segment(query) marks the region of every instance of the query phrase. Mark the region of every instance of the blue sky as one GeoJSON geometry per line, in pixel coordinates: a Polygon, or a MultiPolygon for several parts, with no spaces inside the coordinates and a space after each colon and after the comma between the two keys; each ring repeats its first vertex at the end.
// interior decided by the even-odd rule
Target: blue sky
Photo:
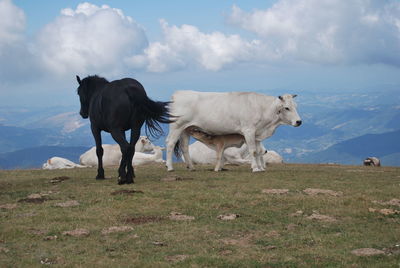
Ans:
{"type": "Polygon", "coordinates": [[[301,0],[179,1],[106,1],[44,0],[36,1],[14,0],[0,0],[0,100],[0,105],[20,104],[30,106],[77,105],[75,73],[83,77],[89,74],[99,74],[111,80],[127,76],[136,78],[143,83],[150,96],[156,99],[167,100],[175,90],[188,89],[207,91],[280,91],[300,94],[305,90],[336,91],[378,89],[400,85],[400,2],[396,0],[373,1],[369,0],[301,0]]]}

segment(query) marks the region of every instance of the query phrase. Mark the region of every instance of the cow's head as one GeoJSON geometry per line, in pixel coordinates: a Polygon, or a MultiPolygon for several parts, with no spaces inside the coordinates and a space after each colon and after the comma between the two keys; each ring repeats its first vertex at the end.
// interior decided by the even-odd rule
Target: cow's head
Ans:
{"type": "Polygon", "coordinates": [[[301,125],[302,121],[300,117],[297,112],[297,106],[293,98],[297,96],[298,95],[294,95],[287,94],[280,96],[279,97],[278,114],[283,123],[297,127],[301,125]]]}

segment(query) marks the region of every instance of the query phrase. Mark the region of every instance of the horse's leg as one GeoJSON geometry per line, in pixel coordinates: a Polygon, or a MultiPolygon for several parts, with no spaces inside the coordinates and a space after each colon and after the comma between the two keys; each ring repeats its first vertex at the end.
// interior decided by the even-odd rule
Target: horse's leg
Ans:
{"type": "Polygon", "coordinates": [[[101,135],[101,131],[93,126],[91,126],[92,133],[94,137],[96,145],[96,153],[98,160],[98,170],[96,178],[97,180],[101,180],[105,178],[104,176],[104,172],[102,159],[103,153],[102,142],[101,135]]]}
{"type": "Polygon", "coordinates": [[[126,141],[125,132],[121,130],[114,130],[110,132],[114,140],[119,144],[122,155],[119,168],[118,170],[119,176],[118,184],[123,184],[127,183],[126,176],[126,171],[127,161],[129,153],[130,144],[126,141]]]}
{"type": "Polygon", "coordinates": [[[126,182],[127,184],[131,183],[135,183],[134,182],[133,178],[135,177],[133,165],[132,160],[134,156],[135,152],[135,146],[140,136],[140,126],[138,126],[131,129],[130,147],[127,162],[127,167],[126,182]]]}

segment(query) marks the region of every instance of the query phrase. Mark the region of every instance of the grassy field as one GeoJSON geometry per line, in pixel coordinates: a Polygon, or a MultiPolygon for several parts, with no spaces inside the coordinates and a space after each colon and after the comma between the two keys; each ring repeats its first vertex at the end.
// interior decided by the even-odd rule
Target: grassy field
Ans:
{"type": "Polygon", "coordinates": [[[228,171],[217,173],[211,171],[212,166],[200,166],[196,172],[190,172],[178,164],[174,173],[167,173],[164,166],[155,164],[136,168],[136,184],[118,186],[116,180],[117,169],[106,169],[106,175],[114,178],[103,181],[95,181],[96,169],[0,171],[0,267],[39,267],[45,265],[75,267],[258,267],[400,267],[400,205],[395,199],[400,199],[400,168],[323,165],[295,165],[289,164],[269,166],[267,172],[252,174],[246,166],[236,167],[228,166],[228,171]],[[352,251],[361,248],[373,248],[379,250],[375,256],[357,256],[352,251]],[[217,216],[230,214],[239,215],[231,220],[223,220],[217,216]],[[302,191],[309,188],[317,194],[318,189],[329,190],[315,195],[302,191]],[[69,235],[64,232],[85,229],[69,235]],[[270,189],[281,189],[279,194],[270,189]]]}

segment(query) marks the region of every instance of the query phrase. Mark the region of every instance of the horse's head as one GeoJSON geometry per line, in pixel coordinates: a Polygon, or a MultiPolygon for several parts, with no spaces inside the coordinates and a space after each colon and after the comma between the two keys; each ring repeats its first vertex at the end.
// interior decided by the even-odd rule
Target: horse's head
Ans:
{"type": "Polygon", "coordinates": [[[88,93],[87,83],[86,83],[85,79],[81,80],[79,76],[77,75],[76,77],[79,84],[79,86],[77,90],[77,94],[79,95],[81,106],[80,110],[80,114],[82,117],[83,118],[88,118],[89,112],[89,105],[90,97],[88,93]]]}
{"type": "Polygon", "coordinates": [[[297,106],[293,98],[297,96],[298,95],[294,95],[286,94],[284,95],[279,97],[278,113],[280,118],[283,122],[285,124],[291,125],[297,127],[301,125],[302,121],[300,117],[297,112],[297,106]]]}
{"type": "Polygon", "coordinates": [[[96,75],[92,76],[89,76],[81,80],[79,76],[77,75],[76,77],[79,84],[79,86],[77,90],[77,94],[79,95],[81,105],[80,114],[83,118],[88,118],[89,116],[89,112],[90,100],[93,95],[94,92],[106,83],[108,83],[109,82],[105,79],[96,75]]]}

